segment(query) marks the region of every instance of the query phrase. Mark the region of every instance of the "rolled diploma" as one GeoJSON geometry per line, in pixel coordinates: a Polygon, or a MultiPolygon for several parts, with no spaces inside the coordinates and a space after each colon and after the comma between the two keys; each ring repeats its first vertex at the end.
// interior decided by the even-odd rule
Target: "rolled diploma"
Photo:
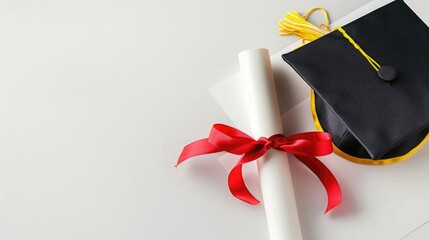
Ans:
{"type": "MultiPolygon", "coordinates": [[[[261,187],[264,203],[270,238],[272,240],[302,240],[302,236],[300,226],[287,154],[271,148],[266,154],[257,161],[261,187]]],[[[243,87],[246,91],[251,130],[254,138],[257,139],[262,136],[266,137],[283,132],[275,87],[269,52],[267,49],[252,49],[240,53],[239,58],[241,73],[241,80],[243,87]]]]}

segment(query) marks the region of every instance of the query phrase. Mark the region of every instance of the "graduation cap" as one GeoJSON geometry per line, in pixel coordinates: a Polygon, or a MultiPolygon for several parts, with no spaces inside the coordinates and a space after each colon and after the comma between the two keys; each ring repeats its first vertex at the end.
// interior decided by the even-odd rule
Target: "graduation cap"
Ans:
{"type": "Polygon", "coordinates": [[[316,129],[331,133],[335,151],[338,155],[355,162],[376,165],[392,163],[406,159],[419,149],[428,138],[429,128],[429,27],[401,0],[396,0],[289,53],[283,55],[283,59],[303,78],[312,89],[311,104],[316,129]]]}

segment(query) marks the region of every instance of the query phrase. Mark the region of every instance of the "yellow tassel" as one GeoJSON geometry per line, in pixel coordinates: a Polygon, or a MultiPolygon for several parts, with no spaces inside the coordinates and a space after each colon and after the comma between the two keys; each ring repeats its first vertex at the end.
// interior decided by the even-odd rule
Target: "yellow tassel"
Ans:
{"type": "Polygon", "coordinates": [[[330,32],[329,25],[329,16],[326,10],[322,8],[314,8],[309,11],[303,16],[302,16],[296,11],[287,12],[284,17],[284,18],[278,21],[279,31],[279,35],[288,35],[292,34],[302,39],[303,44],[306,42],[310,42],[315,40],[321,37],[330,32]],[[306,20],[314,11],[323,11],[325,18],[325,23],[321,24],[317,26],[306,20]]]}
{"type": "Polygon", "coordinates": [[[337,30],[342,33],[345,38],[348,39],[351,44],[364,56],[375,70],[378,71],[380,68],[381,67],[379,63],[366,53],[354,40],[342,27],[337,27],[333,30],[337,30]]]}
{"type": "MultiPolygon", "coordinates": [[[[325,35],[330,32],[329,26],[330,22],[328,12],[323,8],[318,7],[310,9],[303,17],[296,11],[287,12],[284,17],[284,18],[278,21],[279,31],[279,35],[294,35],[302,39],[302,44],[313,41],[325,35]],[[325,18],[325,23],[321,24],[317,26],[306,20],[314,11],[320,11],[324,14],[325,18]]],[[[364,56],[375,70],[378,71],[381,65],[376,61],[363,50],[343,28],[338,27],[333,30],[337,30],[342,33],[345,38],[364,56]]]]}

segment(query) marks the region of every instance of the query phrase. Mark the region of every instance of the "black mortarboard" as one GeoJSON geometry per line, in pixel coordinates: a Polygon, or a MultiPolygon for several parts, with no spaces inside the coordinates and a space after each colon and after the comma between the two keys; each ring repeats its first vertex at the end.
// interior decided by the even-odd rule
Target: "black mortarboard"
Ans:
{"type": "Polygon", "coordinates": [[[317,127],[332,134],[334,144],[339,155],[356,162],[374,164],[383,164],[395,162],[406,158],[416,151],[427,138],[429,130],[429,27],[401,0],[397,0],[378,9],[334,31],[283,56],[283,58],[312,88],[312,104],[314,119],[317,127]]]}

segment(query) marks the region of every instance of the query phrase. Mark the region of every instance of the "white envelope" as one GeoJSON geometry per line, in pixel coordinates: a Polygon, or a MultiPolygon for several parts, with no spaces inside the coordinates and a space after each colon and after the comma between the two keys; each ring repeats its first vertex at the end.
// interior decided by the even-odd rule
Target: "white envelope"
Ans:
{"type": "Polygon", "coordinates": [[[416,240],[427,239],[429,235],[429,220],[411,232],[401,240],[416,240]]]}
{"type": "MultiPolygon", "coordinates": [[[[409,234],[414,230],[429,220],[429,163],[429,144],[427,144],[407,161],[385,166],[369,166],[352,163],[333,154],[321,159],[336,176],[342,188],[343,194],[343,204],[324,216],[323,212],[326,206],[326,193],[321,183],[307,168],[290,156],[294,187],[304,239],[331,240],[372,240],[408,239],[412,236],[412,240],[429,239],[429,236],[409,234]]],[[[281,59],[281,55],[296,48],[301,43],[297,43],[273,55],[271,59],[276,82],[280,107],[285,135],[314,130],[308,97],[310,90],[304,81],[281,59]]],[[[246,132],[250,132],[247,109],[242,96],[239,73],[209,89],[213,96],[238,128],[246,132]]],[[[393,0],[375,0],[362,7],[331,25],[335,26],[342,26],[392,1],[393,0]]],[[[429,26],[429,2],[420,0],[407,0],[406,2],[429,26]]],[[[248,166],[245,175],[255,175],[255,166],[248,166]]],[[[258,194],[257,183],[252,181],[249,187],[258,194]]],[[[222,160],[234,158],[227,154],[222,160]]]]}

